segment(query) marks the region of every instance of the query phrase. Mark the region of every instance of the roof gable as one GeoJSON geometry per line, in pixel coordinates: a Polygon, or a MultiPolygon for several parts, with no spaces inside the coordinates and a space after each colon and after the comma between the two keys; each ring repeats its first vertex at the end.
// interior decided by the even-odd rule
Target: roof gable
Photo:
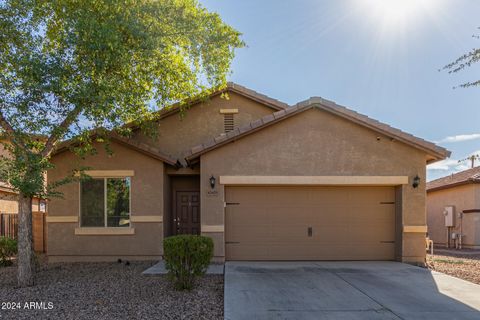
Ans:
{"type": "MultiPolygon", "coordinates": [[[[282,110],[287,108],[290,106],[288,104],[272,98],[253,90],[232,82],[228,82],[226,87],[222,89],[214,91],[209,95],[206,98],[212,98],[219,95],[230,92],[235,93],[242,96],[252,100],[260,103],[276,111],[282,110]]],[[[205,98],[192,98],[192,99],[173,104],[159,111],[159,119],[161,119],[180,112],[185,105],[192,106],[201,102],[204,101],[205,98]]]]}
{"type": "Polygon", "coordinates": [[[288,108],[263,117],[246,125],[239,127],[225,135],[221,135],[193,148],[186,153],[185,160],[189,163],[195,162],[203,154],[242,137],[253,133],[264,128],[300,113],[313,108],[317,108],[336,115],[343,118],[402,142],[415,148],[422,150],[432,157],[430,161],[437,161],[445,158],[451,155],[449,151],[432,143],[375,120],[332,102],[319,97],[314,97],[288,108]]]}
{"type": "MultiPolygon", "coordinates": [[[[206,97],[202,96],[201,98],[197,97],[171,105],[154,113],[155,120],[160,120],[181,112],[183,108],[196,105],[200,105],[201,103],[225,93],[233,93],[241,97],[251,100],[266,110],[266,112],[272,112],[286,109],[289,105],[232,82],[228,82],[225,88],[214,91],[206,97]]],[[[111,131],[110,137],[127,146],[135,149],[146,154],[160,159],[169,164],[176,165],[180,162],[176,158],[182,154],[185,149],[190,148],[192,144],[183,147],[184,149],[177,153],[171,152],[171,150],[164,152],[155,146],[144,141],[139,141],[134,137],[131,139],[124,138],[117,134],[111,131]]],[[[75,139],[70,139],[59,144],[55,150],[54,155],[64,151],[70,146],[76,143],[75,139]]],[[[125,123],[125,127],[129,128],[135,131],[140,128],[138,122],[125,123]]],[[[93,129],[90,135],[95,136],[95,129],[93,129]]],[[[194,143],[193,145],[201,142],[203,138],[194,143]]],[[[260,115],[253,115],[252,119],[259,116],[260,115]]],[[[180,161],[184,161],[182,158],[180,161]]]]}
{"type": "MultiPolygon", "coordinates": [[[[132,139],[127,138],[114,133],[111,133],[109,137],[111,140],[132,149],[151,157],[164,162],[173,166],[179,165],[178,160],[174,158],[147,144],[136,141],[132,139]]],[[[58,146],[54,154],[57,154],[68,150],[70,146],[75,146],[79,142],[73,142],[69,141],[66,141],[58,146]]]]}
{"type": "Polygon", "coordinates": [[[427,192],[445,189],[467,184],[474,183],[480,183],[480,167],[476,167],[454,174],[453,174],[428,182],[426,186],[427,192]]]}

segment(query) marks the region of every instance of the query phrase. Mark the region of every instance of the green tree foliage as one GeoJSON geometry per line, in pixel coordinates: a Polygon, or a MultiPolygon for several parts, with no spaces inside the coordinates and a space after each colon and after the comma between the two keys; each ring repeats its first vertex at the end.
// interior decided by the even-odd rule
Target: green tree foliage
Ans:
{"type": "Polygon", "coordinates": [[[193,286],[195,278],[204,275],[213,256],[213,240],[209,237],[193,235],[178,235],[164,238],[164,257],[166,269],[176,288],[180,290],[190,290],[193,286]]]}
{"type": "MultiPolygon", "coordinates": [[[[1,140],[10,155],[0,160],[0,179],[9,183],[20,195],[20,201],[30,199],[34,196],[47,197],[58,185],[71,181],[72,176],[45,186],[45,171],[53,167],[49,158],[60,141],[74,137],[79,141],[75,151],[82,156],[91,151],[93,139],[102,140],[112,128],[119,134],[128,134],[127,122],[147,123],[155,117],[151,111],[195,95],[208,94],[209,89],[224,86],[235,49],[243,46],[239,33],[223,22],[218,14],[210,13],[195,0],[59,0],[55,1],[29,0],[0,0],[0,127],[3,135],[1,140]]],[[[20,205],[19,256],[19,274],[29,271],[21,268],[26,264],[23,252],[32,249],[21,237],[31,237],[31,227],[27,227],[31,212],[22,220],[22,208],[28,207],[20,205]]],[[[19,285],[33,285],[33,277],[19,275],[19,285]]]]}
{"type": "Polygon", "coordinates": [[[0,236],[0,267],[7,266],[11,265],[12,263],[10,259],[11,258],[17,253],[17,241],[13,239],[6,237],[0,236]]]}

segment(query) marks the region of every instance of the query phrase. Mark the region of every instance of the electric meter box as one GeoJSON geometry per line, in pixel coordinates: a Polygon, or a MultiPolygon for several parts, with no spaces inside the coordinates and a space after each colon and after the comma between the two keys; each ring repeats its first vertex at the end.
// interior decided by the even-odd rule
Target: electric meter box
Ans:
{"type": "Polygon", "coordinates": [[[454,206],[446,206],[443,213],[444,213],[445,217],[445,226],[448,227],[454,227],[455,225],[455,220],[454,222],[455,214],[454,206]]]}

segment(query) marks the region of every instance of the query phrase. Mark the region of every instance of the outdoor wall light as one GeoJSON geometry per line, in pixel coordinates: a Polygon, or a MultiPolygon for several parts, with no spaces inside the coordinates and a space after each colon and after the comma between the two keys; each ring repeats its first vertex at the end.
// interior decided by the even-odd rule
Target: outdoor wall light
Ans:
{"type": "Polygon", "coordinates": [[[214,189],[215,187],[216,182],[216,178],[212,175],[209,180],[211,189],[214,189]]]}
{"type": "Polygon", "coordinates": [[[412,187],[415,188],[417,188],[419,186],[420,182],[420,178],[417,174],[413,179],[412,187]]]}

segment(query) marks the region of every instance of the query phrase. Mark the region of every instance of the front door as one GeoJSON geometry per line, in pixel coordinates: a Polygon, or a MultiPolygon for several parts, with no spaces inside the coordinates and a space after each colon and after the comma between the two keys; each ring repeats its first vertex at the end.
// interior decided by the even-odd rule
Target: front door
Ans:
{"type": "Polygon", "coordinates": [[[176,191],[176,205],[174,221],[174,229],[176,234],[191,234],[200,235],[200,193],[197,191],[176,191]]]}

